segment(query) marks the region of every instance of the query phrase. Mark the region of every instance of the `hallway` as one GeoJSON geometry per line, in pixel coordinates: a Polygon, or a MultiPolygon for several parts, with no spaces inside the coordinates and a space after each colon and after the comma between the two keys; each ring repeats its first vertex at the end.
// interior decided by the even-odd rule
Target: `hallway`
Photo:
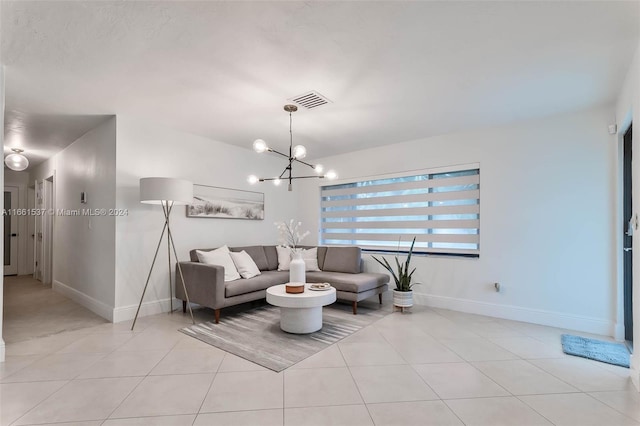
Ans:
{"type": "Polygon", "coordinates": [[[67,331],[75,330],[107,323],[108,321],[68,298],[53,291],[50,285],[43,285],[40,281],[34,280],[30,274],[22,276],[10,276],[4,277],[4,308],[3,337],[6,343],[13,343],[56,334],[67,331]]]}

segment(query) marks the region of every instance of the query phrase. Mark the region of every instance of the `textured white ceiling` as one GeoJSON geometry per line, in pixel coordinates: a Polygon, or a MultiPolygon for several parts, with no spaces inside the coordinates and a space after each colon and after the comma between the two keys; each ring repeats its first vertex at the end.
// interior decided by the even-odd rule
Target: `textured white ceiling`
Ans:
{"type": "Polygon", "coordinates": [[[11,109],[5,112],[4,123],[5,134],[4,145],[4,155],[11,153],[11,148],[19,148],[24,150],[23,154],[29,159],[29,170],[43,161],[49,158],[76,140],[89,130],[95,127],[110,117],[109,115],[65,115],[55,114],[51,115],[37,114],[25,114],[11,109]]]}
{"type": "Polygon", "coordinates": [[[44,2],[2,1],[2,60],[6,67],[6,110],[28,114],[96,115],[125,114],[157,121],[186,131],[248,148],[258,136],[282,150],[288,145],[288,116],[282,109],[288,98],[315,89],[335,103],[317,109],[294,114],[294,143],[306,144],[311,158],[430,136],[581,109],[615,100],[640,35],[640,2],[452,2],[151,2],[44,2]]]}

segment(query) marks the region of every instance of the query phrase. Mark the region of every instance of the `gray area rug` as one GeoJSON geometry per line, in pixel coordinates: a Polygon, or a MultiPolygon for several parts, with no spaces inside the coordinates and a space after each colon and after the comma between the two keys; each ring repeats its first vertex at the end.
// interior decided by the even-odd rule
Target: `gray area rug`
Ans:
{"type": "Polygon", "coordinates": [[[223,310],[219,325],[209,321],[179,329],[182,333],[277,372],[281,371],[320,351],[391,313],[390,306],[359,303],[357,316],[352,314],[351,305],[337,303],[323,308],[323,329],[310,334],[300,335],[286,333],[280,329],[280,308],[266,304],[253,308],[247,307],[243,310],[223,310]]]}

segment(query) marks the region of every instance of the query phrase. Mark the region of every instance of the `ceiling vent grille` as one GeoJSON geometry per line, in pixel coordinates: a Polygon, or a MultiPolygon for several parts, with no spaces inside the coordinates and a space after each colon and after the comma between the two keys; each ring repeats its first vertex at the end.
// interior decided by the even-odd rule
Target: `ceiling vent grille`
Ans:
{"type": "Polygon", "coordinates": [[[331,103],[331,101],[319,93],[314,91],[311,91],[304,94],[294,97],[289,100],[295,103],[308,109],[311,109],[319,107],[329,103],[331,103]]]}

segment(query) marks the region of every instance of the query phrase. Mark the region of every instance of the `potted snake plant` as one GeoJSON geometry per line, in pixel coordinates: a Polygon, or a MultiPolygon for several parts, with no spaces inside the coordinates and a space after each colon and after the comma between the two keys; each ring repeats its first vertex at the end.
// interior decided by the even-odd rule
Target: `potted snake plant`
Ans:
{"type": "Polygon", "coordinates": [[[381,260],[374,256],[371,256],[391,274],[397,287],[393,290],[393,302],[395,307],[399,307],[404,313],[404,308],[412,307],[413,303],[412,276],[416,269],[416,267],[409,271],[411,259],[415,243],[416,237],[414,237],[406,259],[404,262],[401,263],[397,255],[395,256],[396,270],[392,266],[383,256],[381,260]]]}

